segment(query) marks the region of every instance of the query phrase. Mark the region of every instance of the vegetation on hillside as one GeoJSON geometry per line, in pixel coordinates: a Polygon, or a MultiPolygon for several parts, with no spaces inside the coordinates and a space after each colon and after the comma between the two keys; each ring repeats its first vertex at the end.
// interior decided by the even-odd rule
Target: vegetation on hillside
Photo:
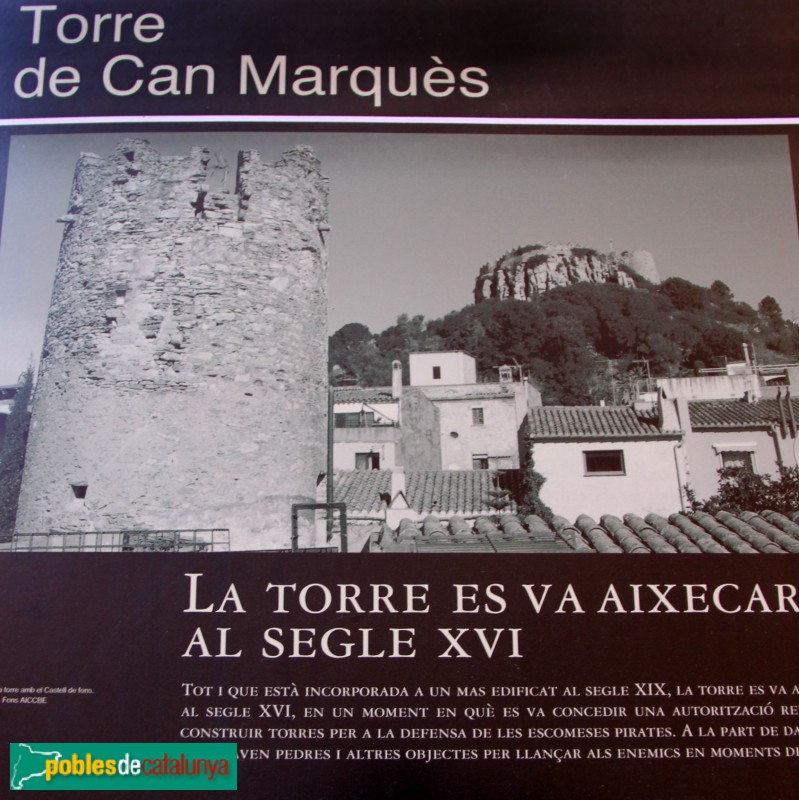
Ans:
{"type": "Polygon", "coordinates": [[[799,361],[799,326],[784,319],[779,305],[773,297],[764,297],[757,309],[735,300],[728,286],[717,280],[708,289],[677,277],[631,290],[612,284],[580,283],[550,290],[531,301],[489,300],[454,311],[439,319],[427,321],[421,316],[400,315],[396,324],[375,335],[358,322],[343,326],[330,338],[330,365],[335,382],[385,386],[390,383],[391,362],[398,358],[407,369],[408,352],[463,349],[476,357],[479,374],[496,376],[496,367],[505,364],[521,366],[541,390],[545,404],[578,404],[619,401],[619,389],[646,370],[653,376],[693,375],[700,368],[723,366],[728,360],[741,361],[743,342],[748,342],[761,362],[799,361]]]}
{"type": "Polygon", "coordinates": [[[0,535],[6,535],[13,532],[16,520],[17,506],[25,458],[25,453],[30,423],[30,402],[33,389],[33,368],[29,367],[20,378],[19,387],[7,420],[5,435],[0,452],[0,535]]]}

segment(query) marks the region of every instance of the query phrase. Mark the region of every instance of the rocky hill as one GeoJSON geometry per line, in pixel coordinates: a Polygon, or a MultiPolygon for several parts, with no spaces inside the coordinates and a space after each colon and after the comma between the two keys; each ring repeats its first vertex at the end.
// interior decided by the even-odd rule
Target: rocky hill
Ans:
{"type": "Polygon", "coordinates": [[[653,257],[648,251],[640,250],[604,254],[594,249],[567,245],[538,243],[517,248],[505,254],[492,265],[486,264],[481,268],[474,290],[475,302],[491,299],[506,299],[529,300],[554,288],[581,283],[603,284],[608,283],[634,289],[637,278],[642,278],[652,284],[660,283],[653,257]]]}
{"type": "MultiPolygon", "coordinates": [[[[476,357],[479,375],[486,379],[496,378],[496,365],[513,364],[523,368],[541,390],[547,404],[575,404],[619,401],[619,392],[639,381],[641,370],[654,377],[688,376],[705,367],[723,367],[727,362],[743,360],[743,342],[761,364],[799,363],[799,325],[784,318],[777,299],[767,296],[755,308],[736,300],[728,286],[718,279],[706,288],[674,276],[655,284],[636,271],[636,291],[631,291],[616,281],[595,279],[628,272],[630,261],[613,273],[601,257],[592,253],[574,261],[594,271],[565,273],[589,276],[516,299],[512,295],[490,297],[434,320],[402,314],[394,325],[375,335],[365,326],[354,322],[344,326],[331,337],[329,354],[332,378],[365,385],[388,385],[392,360],[398,359],[406,366],[408,352],[463,349],[476,357]]],[[[548,278],[560,274],[555,268],[573,256],[553,257],[548,278]]]]}

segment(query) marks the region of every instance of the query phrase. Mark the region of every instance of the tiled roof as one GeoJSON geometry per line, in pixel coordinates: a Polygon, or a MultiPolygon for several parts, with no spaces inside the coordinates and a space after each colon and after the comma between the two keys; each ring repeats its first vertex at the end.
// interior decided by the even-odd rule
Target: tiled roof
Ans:
{"type": "Polygon", "coordinates": [[[503,514],[491,517],[484,516],[468,521],[461,516],[453,516],[445,520],[431,514],[420,522],[413,522],[407,519],[402,520],[396,532],[386,529],[369,544],[372,552],[426,552],[513,553],[528,552],[551,553],[567,553],[574,552],[573,548],[540,520],[530,516],[523,522],[514,514],[503,514]]]}
{"type": "Polygon", "coordinates": [[[621,439],[662,437],[676,437],[678,432],[660,431],[656,412],[640,412],[629,406],[547,406],[532,408],[529,413],[530,425],[530,437],[535,440],[554,439],[621,439]]]}
{"type": "Polygon", "coordinates": [[[389,495],[391,488],[391,472],[387,470],[337,470],[334,474],[334,501],[346,503],[348,514],[357,514],[374,513],[380,511],[382,507],[381,495],[389,495]]]}
{"type": "MultiPolygon", "coordinates": [[[[499,471],[487,470],[431,470],[429,471],[407,471],[406,476],[406,498],[411,508],[420,513],[477,513],[496,509],[496,502],[503,499],[507,502],[512,491],[520,479],[520,473],[516,470],[499,471]]],[[[511,502],[507,507],[515,509],[515,505],[511,502]]]]}
{"type": "Polygon", "coordinates": [[[753,553],[774,554],[799,553],[799,511],[786,516],[769,511],[758,513],[745,511],[735,515],[722,510],[714,515],[702,512],[691,514],[673,514],[667,519],[652,513],[644,518],[629,513],[622,519],[607,514],[597,521],[583,514],[573,523],[556,515],[550,526],[537,516],[519,517],[513,514],[484,516],[470,521],[456,515],[446,519],[431,515],[421,522],[404,519],[395,532],[386,526],[380,534],[373,537],[370,548],[374,552],[513,552],[650,554],[655,553],[753,553]]]}
{"type": "MultiPolygon", "coordinates": [[[[717,400],[697,400],[689,402],[689,412],[692,427],[701,429],[761,428],[780,423],[780,412],[778,399],[763,399],[750,403],[743,400],[732,399],[728,400],[719,399],[717,400]]],[[[799,420],[799,398],[790,398],[795,419],[799,420]]],[[[787,421],[789,411],[783,399],[784,416],[787,421]]]]}
{"type": "MultiPolygon", "coordinates": [[[[503,398],[511,399],[516,395],[513,387],[521,384],[486,383],[484,384],[432,385],[420,387],[412,386],[404,386],[403,390],[420,389],[430,399],[435,401],[456,400],[473,400],[503,398]]],[[[335,387],[334,392],[334,402],[339,403],[386,403],[397,402],[397,399],[392,397],[392,386],[383,387],[335,387]]]]}
{"type": "Polygon", "coordinates": [[[338,387],[334,388],[334,403],[396,403],[397,399],[392,397],[392,388],[390,387],[338,387]]]}
{"type": "MultiPolygon", "coordinates": [[[[473,470],[455,471],[439,470],[421,471],[407,470],[405,474],[406,485],[405,496],[409,506],[417,513],[467,514],[496,513],[499,508],[516,509],[510,498],[521,478],[518,470],[473,470]]],[[[334,491],[335,501],[347,503],[348,514],[374,513],[381,510],[381,496],[391,493],[391,472],[387,470],[337,470],[334,477],[334,491]]]]}
{"type": "Polygon", "coordinates": [[[513,399],[516,392],[514,386],[520,388],[521,384],[502,383],[483,383],[479,384],[433,385],[419,387],[429,399],[434,401],[465,400],[513,399]]]}

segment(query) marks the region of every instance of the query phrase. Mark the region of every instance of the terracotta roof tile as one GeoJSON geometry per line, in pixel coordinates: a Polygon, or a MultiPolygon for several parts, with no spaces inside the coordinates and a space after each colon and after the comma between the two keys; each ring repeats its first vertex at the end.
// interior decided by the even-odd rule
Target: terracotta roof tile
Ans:
{"type": "MultiPolygon", "coordinates": [[[[405,496],[410,507],[417,513],[459,514],[496,513],[500,510],[515,510],[515,503],[510,499],[522,477],[518,470],[437,470],[421,471],[407,470],[405,474],[406,483],[405,496]]],[[[334,478],[334,495],[336,502],[346,502],[349,514],[373,513],[381,509],[381,494],[391,494],[391,470],[336,470],[334,478]]]]}
{"type": "Polygon", "coordinates": [[[599,521],[582,514],[573,524],[561,517],[554,517],[551,527],[538,517],[520,518],[511,514],[483,516],[468,521],[456,515],[450,518],[431,516],[420,522],[404,518],[396,532],[386,527],[370,548],[375,552],[506,552],[651,554],[656,553],[742,553],[779,554],[799,551],[799,511],[786,516],[769,511],[732,513],[721,511],[714,515],[702,512],[689,515],[673,514],[669,519],[653,514],[648,515],[645,520],[635,515],[625,515],[623,520],[606,514],[599,521]]]}
{"type": "MultiPolygon", "coordinates": [[[[743,400],[732,399],[728,400],[719,399],[715,400],[696,400],[688,402],[691,426],[696,429],[715,429],[769,427],[780,422],[780,411],[777,399],[763,399],[750,403],[743,400]]],[[[790,398],[795,418],[799,420],[799,398],[790,398]]],[[[787,422],[788,412],[787,406],[783,400],[784,415],[787,422]]]]}
{"type": "Polygon", "coordinates": [[[530,427],[530,437],[535,440],[552,439],[622,439],[645,438],[660,436],[676,437],[678,432],[661,431],[658,425],[657,415],[653,412],[640,412],[629,406],[545,406],[531,409],[529,413],[530,427]]]}
{"type": "Polygon", "coordinates": [[[458,553],[568,553],[574,551],[568,543],[551,531],[544,535],[539,527],[527,519],[528,527],[514,514],[503,514],[495,519],[484,516],[474,519],[471,530],[463,519],[458,517],[446,520],[430,515],[422,523],[404,519],[396,532],[385,530],[372,549],[378,552],[458,553]]]}
{"type": "MultiPolygon", "coordinates": [[[[449,514],[462,513],[471,514],[496,510],[506,505],[496,505],[503,497],[506,501],[520,479],[518,471],[514,470],[501,471],[477,470],[448,471],[444,470],[432,470],[428,471],[406,471],[406,497],[410,506],[417,512],[442,513],[449,514]]],[[[515,504],[511,502],[507,507],[515,510],[515,504]]]]}
{"type": "MultiPolygon", "coordinates": [[[[404,386],[403,390],[420,389],[430,400],[441,401],[453,400],[508,399],[513,399],[515,395],[514,387],[520,384],[486,383],[482,384],[414,386],[404,386]]],[[[388,386],[381,387],[334,387],[334,402],[339,403],[389,403],[398,401],[392,395],[392,387],[388,386]]]]}
{"type": "Polygon", "coordinates": [[[397,399],[392,397],[392,388],[390,387],[340,387],[334,388],[334,402],[342,404],[345,403],[396,403],[397,399]]]}
{"type": "Polygon", "coordinates": [[[387,470],[337,470],[334,474],[334,498],[336,502],[346,503],[348,514],[365,514],[379,512],[382,507],[381,495],[389,494],[391,489],[391,472],[387,470]]]}
{"type": "Polygon", "coordinates": [[[514,399],[516,390],[521,384],[497,383],[483,383],[479,384],[435,385],[419,387],[429,399],[434,401],[496,399],[514,399]]]}

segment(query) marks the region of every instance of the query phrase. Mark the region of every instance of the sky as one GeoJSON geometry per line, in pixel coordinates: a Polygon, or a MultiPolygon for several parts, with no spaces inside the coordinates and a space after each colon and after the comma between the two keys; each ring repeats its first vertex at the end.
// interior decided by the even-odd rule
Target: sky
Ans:
{"type": "MultiPolygon", "coordinates": [[[[196,132],[139,134],[164,154],[184,154],[192,145],[205,145],[234,165],[238,149],[257,149],[266,161],[276,161],[283,151],[299,144],[312,145],[330,182],[330,219],[328,288],[330,333],[349,322],[363,322],[375,333],[394,323],[400,313],[436,318],[470,303],[478,270],[515,246],[543,242],[593,247],[603,252],[642,249],[652,253],[661,278],[677,275],[707,287],[718,278],[729,285],[737,299],[756,305],[765,294],[777,297],[787,318],[799,314],[799,240],[787,140],[784,135],[573,135],[444,133],[196,132]]],[[[13,384],[31,359],[38,360],[62,230],[56,218],[65,213],[75,163],[81,151],[109,155],[125,133],[12,136],[0,244],[0,385],[13,384]]]]}

